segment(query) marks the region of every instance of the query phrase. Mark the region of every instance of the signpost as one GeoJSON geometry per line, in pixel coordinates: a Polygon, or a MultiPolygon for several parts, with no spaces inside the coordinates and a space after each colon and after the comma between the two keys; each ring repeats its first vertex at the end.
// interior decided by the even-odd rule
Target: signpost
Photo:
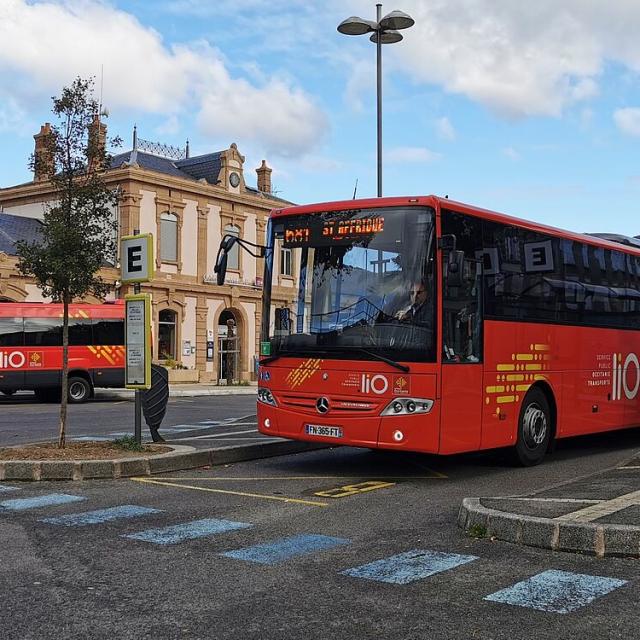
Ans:
{"type": "Polygon", "coordinates": [[[141,428],[142,409],[141,402],[141,390],[151,388],[151,294],[140,294],[140,283],[150,281],[154,275],[153,236],[149,234],[140,234],[136,231],[133,236],[126,236],[121,239],[121,283],[126,284],[134,284],[134,294],[125,296],[125,388],[135,389],[135,439],[137,444],[141,444],[142,437],[141,428]]]}

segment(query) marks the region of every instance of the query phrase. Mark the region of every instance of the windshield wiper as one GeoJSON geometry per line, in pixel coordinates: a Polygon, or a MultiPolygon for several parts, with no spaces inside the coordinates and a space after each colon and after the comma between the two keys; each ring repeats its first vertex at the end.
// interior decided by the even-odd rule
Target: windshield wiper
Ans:
{"type": "Polygon", "coordinates": [[[401,364],[393,360],[381,355],[363,348],[356,348],[352,350],[354,350],[386,363],[401,371],[406,372],[410,372],[410,367],[406,365],[401,364]]]}
{"type": "MultiPolygon", "coordinates": [[[[259,363],[261,367],[269,364],[282,357],[303,357],[308,356],[313,357],[319,355],[328,355],[343,350],[338,349],[330,350],[323,350],[309,349],[307,350],[302,349],[298,350],[291,350],[283,351],[263,359],[259,363]]],[[[356,351],[372,358],[386,363],[395,368],[405,373],[410,372],[410,367],[399,363],[393,360],[381,355],[363,348],[358,347],[354,348],[349,348],[348,351],[356,351]]]]}

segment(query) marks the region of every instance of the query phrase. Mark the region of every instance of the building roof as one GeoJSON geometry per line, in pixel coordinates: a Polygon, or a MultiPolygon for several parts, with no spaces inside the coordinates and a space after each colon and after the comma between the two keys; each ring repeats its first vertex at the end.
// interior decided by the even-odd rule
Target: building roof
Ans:
{"type": "Polygon", "coordinates": [[[196,180],[204,179],[210,184],[214,185],[218,183],[218,177],[221,166],[220,156],[219,152],[178,160],[168,158],[134,149],[130,151],[113,156],[111,163],[111,168],[120,168],[123,164],[130,165],[137,165],[141,168],[185,179],[196,180]]]}
{"type": "MultiPolygon", "coordinates": [[[[199,181],[203,179],[212,186],[218,184],[218,177],[221,167],[221,152],[217,152],[176,160],[134,149],[123,153],[112,156],[110,167],[114,169],[126,166],[136,165],[144,169],[189,180],[199,181]]],[[[246,191],[251,194],[264,197],[289,206],[292,203],[273,194],[262,192],[254,187],[250,187],[245,184],[246,191]]]]}
{"type": "Polygon", "coordinates": [[[17,216],[0,212],[0,252],[10,255],[16,255],[16,250],[15,245],[17,241],[26,241],[30,242],[41,238],[41,230],[42,224],[40,220],[21,216],[17,216]]]}
{"type": "Polygon", "coordinates": [[[203,178],[212,184],[217,184],[218,180],[218,176],[221,168],[221,156],[220,152],[212,153],[176,161],[175,164],[179,169],[188,174],[197,180],[203,178]]]}

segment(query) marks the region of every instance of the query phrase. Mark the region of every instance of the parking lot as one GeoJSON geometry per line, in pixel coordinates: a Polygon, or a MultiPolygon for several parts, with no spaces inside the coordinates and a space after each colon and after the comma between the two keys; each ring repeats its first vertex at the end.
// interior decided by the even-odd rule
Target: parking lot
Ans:
{"type": "Polygon", "coordinates": [[[629,637],[638,627],[635,605],[640,570],[636,560],[594,558],[540,550],[469,537],[454,525],[462,497],[541,489],[590,469],[605,468],[629,456],[638,439],[629,433],[603,443],[597,439],[573,442],[539,468],[511,469],[495,454],[449,458],[377,453],[345,447],[131,480],[0,485],[0,534],[5,542],[0,578],[4,595],[0,624],[5,638],[46,638],[51,637],[90,638],[298,638],[303,637],[475,638],[566,637],[567,623],[581,637],[629,637]]]}

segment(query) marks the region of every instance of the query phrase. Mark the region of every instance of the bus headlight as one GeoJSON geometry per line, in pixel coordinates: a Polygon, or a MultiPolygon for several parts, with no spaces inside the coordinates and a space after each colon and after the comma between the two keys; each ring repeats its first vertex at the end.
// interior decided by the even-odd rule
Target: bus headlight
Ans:
{"type": "Polygon", "coordinates": [[[272,406],[277,406],[277,403],[273,395],[269,389],[265,388],[258,388],[258,400],[263,403],[272,406]]]}
{"type": "Polygon", "coordinates": [[[392,416],[421,414],[428,413],[433,408],[434,401],[430,399],[412,398],[396,398],[384,408],[381,414],[383,416],[394,415],[392,416]]]}

